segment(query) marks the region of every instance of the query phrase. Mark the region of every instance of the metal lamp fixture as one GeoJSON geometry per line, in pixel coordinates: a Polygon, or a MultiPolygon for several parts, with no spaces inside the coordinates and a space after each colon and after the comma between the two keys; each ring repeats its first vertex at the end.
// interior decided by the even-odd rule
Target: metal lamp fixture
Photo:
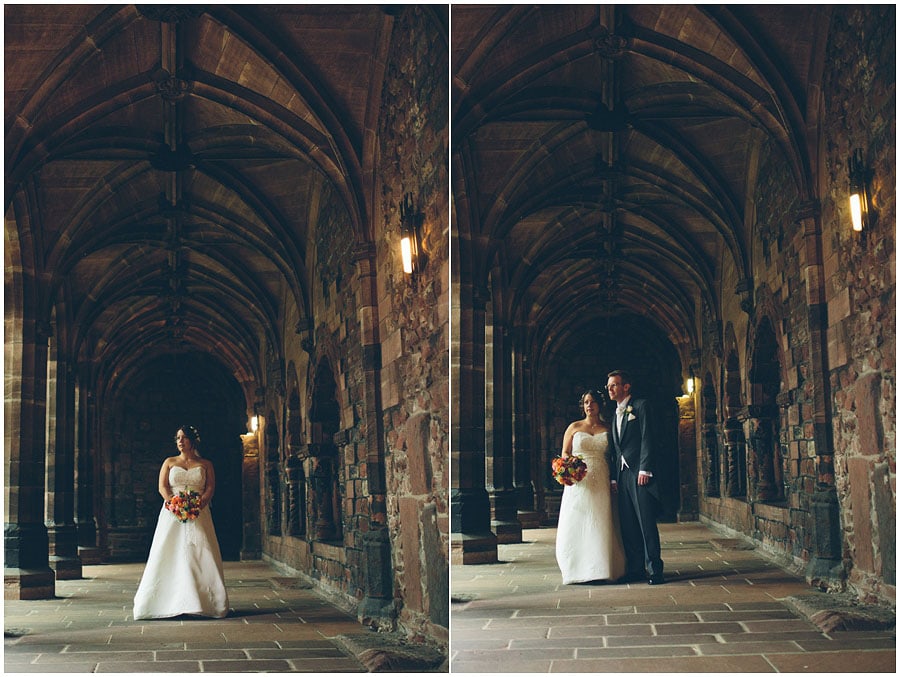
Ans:
{"type": "Polygon", "coordinates": [[[867,182],[868,177],[863,158],[862,149],[857,148],[850,159],[849,166],[850,192],[850,207],[852,227],[855,232],[862,232],[869,227],[869,200],[867,182]]]}
{"type": "Polygon", "coordinates": [[[422,216],[414,210],[412,194],[407,192],[400,206],[400,222],[401,238],[400,242],[402,266],[404,273],[412,275],[419,269],[419,228],[422,216]]]}

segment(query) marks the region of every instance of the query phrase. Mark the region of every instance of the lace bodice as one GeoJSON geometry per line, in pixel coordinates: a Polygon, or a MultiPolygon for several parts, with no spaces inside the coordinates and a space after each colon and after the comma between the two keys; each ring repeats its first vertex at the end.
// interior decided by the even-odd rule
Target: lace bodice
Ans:
{"type": "Polygon", "coordinates": [[[176,493],[184,490],[197,492],[202,494],[205,488],[206,482],[205,470],[203,466],[194,466],[193,468],[187,469],[177,466],[172,466],[169,472],[169,484],[173,492],[176,493]]]}
{"type": "Polygon", "coordinates": [[[584,457],[587,462],[587,458],[605,459],[607,453],[609,441],[609,432],[603,432],[592,435],[590,433],[579,431],[574,434],[573,441],[573,454],[579,455],[584,457]]]}

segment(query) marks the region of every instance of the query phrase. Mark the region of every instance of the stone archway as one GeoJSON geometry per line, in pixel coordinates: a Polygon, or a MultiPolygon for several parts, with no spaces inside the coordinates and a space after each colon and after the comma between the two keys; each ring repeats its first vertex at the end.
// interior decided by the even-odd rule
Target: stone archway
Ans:
{"type": "Polygon", "coordinates": [[[340,429],[340,410],[334,373],[329,359],[323,359],[316,370],[309,417],[310,425],[310,463],[308,475],[311,490],[308,495],[308,513],[314,540],[337,541],[342,538],[341,495],[340,467],[337,448],[333,437],[340,429]]]}

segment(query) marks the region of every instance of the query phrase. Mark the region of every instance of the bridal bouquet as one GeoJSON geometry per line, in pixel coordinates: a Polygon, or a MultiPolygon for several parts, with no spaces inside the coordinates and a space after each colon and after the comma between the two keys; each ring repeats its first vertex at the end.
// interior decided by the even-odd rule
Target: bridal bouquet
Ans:
{"type": "Polygon", "coordinates": [[[582,457],[578,456],[570,456],[566,458],[560,457],[553,458],[551,465],[554,478],[558,483],[570,486],[582,480],[585,476],[587,472],[587,466],[582,457]]]}
{"type": "Polygon", "coordinates": [[[181,491],[166,502],[165,506],[180,522],[186,522],[196,519],[200,513],[200,494],[193,491],[181,491]]]}

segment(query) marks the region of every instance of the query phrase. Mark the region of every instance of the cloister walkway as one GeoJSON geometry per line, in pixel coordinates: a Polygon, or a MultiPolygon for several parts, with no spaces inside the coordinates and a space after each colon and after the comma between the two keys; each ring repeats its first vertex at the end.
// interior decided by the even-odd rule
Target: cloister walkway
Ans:
{"type": "MultiPolygon", "coordinates": [[[[232,610],[227,618],[219,620],[186,617],[137,622],[132,619],[132,602],[144,564],[111,564],[83,567],[84,579],[56,582],[56,599],[31,601],[6,600],[4,607],[4,667],[6,673],[107,672],[129,673],[142,672],[186,673],[191,672],[327,672],[348,673],[367,672],[379,664],[406,658],[397,643],[359,624],[356,618],[336,607],[298,579],[285,576],[264,561],[225,562],[225,578],[232,610]]],[[[423,664],[413,655],[411,665],[424,672],[423,664]]]]}
{"type": "Polygon", "coordinates": [[[742,539],[726,536],[701,523],[660,524],[668,583],[658,587],[643,583],[562,585],[554,554],[555,528],[525,530],[522,544],[500,545],[499,564],[452,566],[451,643],[450,669],[456,672],[756,672],[820,673],[825,672],[895,672],[896,648],[892,609],[856,609],[843,598],[812,590],[801,577],[777,566],[742,539]],[[857,629],[822,629],[834,625],[857,629]]]}

